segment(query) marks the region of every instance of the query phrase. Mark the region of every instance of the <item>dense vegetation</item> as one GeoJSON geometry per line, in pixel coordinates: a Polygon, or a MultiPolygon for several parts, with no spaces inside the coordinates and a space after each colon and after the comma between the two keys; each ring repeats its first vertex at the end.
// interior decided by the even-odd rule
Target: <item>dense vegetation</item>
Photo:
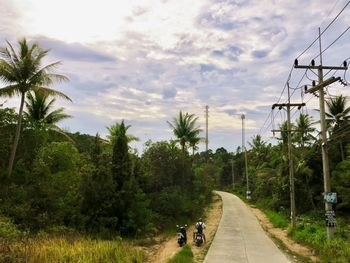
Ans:
{"type": "MultiPolygon", "coordinates": [[[[106,255],[118,250],[108,240],[115,240],[119,237],[142,237],[152,235],[167,227],[188,222],[201,214],[203,208],[211,199],[211,191],[215,188],[234,190],[240,194],[245,194],[244,156],[240,147],[232,154],[224,148],[194,154],[198,143],[203,139],[199,137],[201,130],[196,124],[197,118],[192,114],[180,112],[178,116],[168,123],[177,139],[173,141],[146,142],[144,151],[140,156],[129,147],[129,143],[137,138],[127,133],[129,126],[124,121],[111,124],[107,139],[85,134],[64,132],[57,125],[61,119],[72,117],[64,113],[64,108],[55,109],[55,95],[69,99],[66,95],[45,86],[52,84],[54,80],[67,80],[64,76],[54,74],[51,70],[57,63],[41,68],[41,59],[48,53],[37,45],[31,46],[23,39],[20,43],[20,52],[16,53],[12,46],[2,50],[0,62],[0,78],[7,86],[0,88],[0,98],[20,95],[21,101],[18,113],[0,103],[0,240],[0,258],[4,256],[24,258],[55,253],[55,244],[59,243],[64,247],[71,234],[76,236],[74,243],[79,251],[85,251],[84,256],[93,255],[99,245],[106,255]],[[29,247],[24,250],[16,245],[19,239],[29,247]],[[49,241],[44,238],[47,232],[56,237],[49,241]],[[95,237],[107,239],[104,243],[95,243],[95,237]]],[[[347,97],[339,96],[328,100],[327,121],[329,129],[329,146],[330,168],[332,172],[332,189],[338,193],[338,204],[333,207],[341,219],[334,241],[326,243],[323,217],[324,209],[321,147],[313,121],[309,115],[301,114],[293,126],[293,155],[295,175],[296,202],[298,219],[296,228],[290,230],[290,234],[299,241],[314,246],[327,263],[330,249],[337,248],[339,262],[347,262],[350,257],[348,246],[349,239],[350,189],[350,119],[347,97]]],[[[248,152],[248,167],[252,201],[270,213],[279,226],[284,227],[289,214],[289,184],[286,131],[288,127],[283,123],[278,143],[274,145],[264,142],[259,134],[253,137],[248,152]]],[[[139,262],[143,257],[136,249],[128,262],[139,262]]],[[[72,260],[79,255],[66,248],[64,252],[72,260]]],[[[121,251],[111,256],[116,257],[125,252],[121,251]]]]}

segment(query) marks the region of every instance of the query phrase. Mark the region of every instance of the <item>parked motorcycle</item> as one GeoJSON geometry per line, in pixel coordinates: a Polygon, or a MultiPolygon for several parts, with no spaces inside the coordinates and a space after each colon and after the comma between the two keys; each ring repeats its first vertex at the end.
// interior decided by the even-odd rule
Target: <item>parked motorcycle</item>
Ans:
{"type": "Polygon", "coordinates": [[[183,226],[178,226],[180,225],[175,226],[177,227],[177,237],[178,237],[177,241],[180,247],[181,247],[185,244],[187,243],[187,234],[186,232],[187,226],[186,224],[183,226]]]}
{"type": "Polygon", "coordinates": [[[205,234],[201,233],[196,232],[195,235],[195,243],[198,247],[202,245],[204,242],[204,235],[205,234]]]}

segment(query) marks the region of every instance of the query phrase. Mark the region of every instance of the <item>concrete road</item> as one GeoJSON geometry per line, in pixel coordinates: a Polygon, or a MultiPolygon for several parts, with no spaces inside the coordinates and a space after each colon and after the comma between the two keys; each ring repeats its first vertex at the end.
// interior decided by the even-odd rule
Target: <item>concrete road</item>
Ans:
{"type": "Polygon", "coordinates": [[[233,262],[242,263],[285,263],[290,262],[287,258],[277,247],[273,242],[266,234],[253,214],[243,201],[231,193],[217,192],[222,197],[223,203],[223,214],[216,234],[209,250],[205,258],[204,263],[229,263],[233,262]]]}

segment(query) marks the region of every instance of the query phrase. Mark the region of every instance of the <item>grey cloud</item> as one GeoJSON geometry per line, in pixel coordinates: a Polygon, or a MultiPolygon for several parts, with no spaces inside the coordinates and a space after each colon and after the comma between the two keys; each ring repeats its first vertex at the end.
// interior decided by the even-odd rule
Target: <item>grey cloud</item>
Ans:
{"type": "Polygon", "coordinates": [[[38,36],[33,39],[38,42],[45,48],[51,49],[51,53],[55,56],[59,58],[63,58],[67,60],[83,61],[90,62],[116,62],[117,60],[113,57],[108,55],[101,52],[85,46],[79,43],[67,43],[62,41],[41,36],[38,36]]]}
{"type": "Polygon", "coordinates": [[[165,88],[163,91],[163,98],[166,99],[171,99],[175,97],[177,93],[177,90],[175,88],[169,87],[170,88],[165,88]]]}
{"type": "Polygon", "coordinates": [[[266,57],[269,53],[269,51],[263,50],[257,50],[252,52],[252,56],[256,58],[262,58],[266,57]]]}
{"type": "Polygon", "coordinates": [[[239,111],[234,109],[230,109],[228,110],[224,110],[224,113],[225,111],[228,115],[233,116],[237,116],[235,115],[239,114],[239,111]]]}
{"type": "Polygon", "coordinates": [[[211,52],[211,55],[217,57],[225,57],[232,61],[237,61],[239,60],[239,56],[243,53],[243,50],[241,48],[234,46],[229,46],[228,48],[221,50],[215,50],[211,52]]]}
{"type": "Polygon", "coordinates": [[[207,12],[202,14],[198,17],[197,22],[201,27],[212,27],[220,29],[226,31],[228,31],[239,28],[245,25],[245,22],[241,21],[231,21],[229,20],[229,16],[222,15],[220,16],[213,13],[207,12]]]}

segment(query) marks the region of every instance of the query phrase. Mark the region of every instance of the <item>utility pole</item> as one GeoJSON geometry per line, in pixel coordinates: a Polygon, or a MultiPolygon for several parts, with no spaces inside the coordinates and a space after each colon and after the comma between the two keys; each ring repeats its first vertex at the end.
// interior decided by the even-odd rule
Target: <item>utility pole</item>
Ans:
{"type": "MultiPolygon", "coordinates": [[[[292,228],[293,227],[294,228],[296,224],[296,215],[295,196],[294,175],[294,168],[292,154],[291,132],[291,119],[290,115],[291,107],[297,106],[299,110],[302,106],[305,106],[305,103],[290,103],[290,95],[289,84],[288,87],[288,103],[278,104],[273,104],[272,109],[276,108],[274,107],[279,107],[279,110],[286,106],[287,112],[287,116],[288,148],[288,163],[289,169],[290,191],[290,208],[291,216],[290,214],[292,228]]],[[[273,130],[274,133],[277,130],[273,130]]]]}
{"type": "Polygon", "coordinates": [[[205,141],[206,145],[206,158],[208,162],[208,123],[209,111],[209,107],[207,104],[205,107],[206,111],[205,109],[206,117],[206,137],[205,141]]]}
{"type": "Polygon", "coordinates": [[[244,126],[245,115],[243,114],[241,114],[242,124],[242,151],[244,151],[245,165],[246,183],[246,197],[248,200],[251,199],[251,193],[249,189],[249,179],[248,170],[247,157],[247,153],[245,145],[245,124],[244,126]]]}
{"type": "Polygon", "coordinates": [[[232,188],[234,191],[234,162],[232,158],[231,165],[232,179],[232,188]]]}
{"type": "Polygon", "coordinates": [[[340,80],[340,77],[332,77],[326,80],[323,80],[323,69],[332,70],[347,70],[348,68],[345,60],[343,66],[338,67],[330,66],[322,66],[322,59],[321,38],[320,27],[319,29],[320,65],[316,66],[314,60],[311,61],[311,65],[298,65],[298,60],[295,60],[294,66],[295,68],[310,69],[318,69],[318,84],[317,86],[313,80],[313,87],[309,89],[305,89],[305,93],[313,93],[318,91],[319,95],[320,115],[321,130],[322,148],[323,175],[324,183],[325,209],[326,222],[327,232],[327,238],[330,239],[334,237],[335,218],[335,214],[332,208],[332,201],[334,198],[329,199],[328,201],[327,196],[334,196],[331,190],[330,176],[328,155],[327,134],[326,135],[327,130],[325,116],[324,89],[327,86],[335,82],[340,80]]]}

